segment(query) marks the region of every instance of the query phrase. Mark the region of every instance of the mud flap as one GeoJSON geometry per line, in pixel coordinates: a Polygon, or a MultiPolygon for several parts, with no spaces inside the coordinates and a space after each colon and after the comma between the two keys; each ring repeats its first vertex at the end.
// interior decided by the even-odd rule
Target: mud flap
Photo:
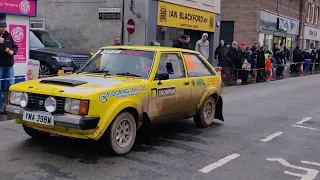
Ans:
{"type": "Polygon", "coordinates": [[[223,101],[221,97],[222,96],[219,96],[217,101],[216,104],[215,116],[214,118],[219,120],[224,121],[223,112],[222,113],[223,109],[223,101]]]}

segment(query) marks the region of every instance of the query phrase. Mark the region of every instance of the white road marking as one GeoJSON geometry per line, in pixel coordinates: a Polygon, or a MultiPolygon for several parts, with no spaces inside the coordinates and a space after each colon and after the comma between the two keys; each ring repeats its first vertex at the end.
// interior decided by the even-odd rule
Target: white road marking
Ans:
{"type": "Polygon", "coordinates": [[[280,131],[279,131],[275,133],[270,135],[265,138],[260,140],[262,142],[266,142],[270,141],[274,138],[279,136],[284,133],[280,131]]]}
{"type": "Polygon", "coordinates": [[[295,124],[300,124],[301,125],[306,122],[311,120],[313,118],[311,117],[306,117],[304,118],[300,121],[295,124]]]}
{"type": "Polygon", "coordinates": [[[308,127],[299,125],[290,125],[292,126],[300,128],[309,129],[309,130],[320,131],[320,129],[308,127]]]}
{"type": "Polygon", "coordinates": [[[301,174],[295,173],[288,171],[284,171],[284,173],[290,175],[298,177],[302,177],[301,178],[300,180],[314,180],[318,174],[319,172],[318,170],[312,169],[307,168],[293,165],[289,164],[286,160],[279,158],[267,158],[268,161],[277,161],[283,165],[284,166],[300,170],[304,170],[307,171],[307,174],[301,174]]]}
{"type": "Polygon", "coordinates": [[[208,173],[217,168],[225,164],[234,159],[238,158],[241,155],[237,154],[232,154],[228,156],[223,158],[218,161],[207,166],[199,170],[200,172],[204,173],[208,173]]]}
{"type": "Polygon", "coordinates": [[[305,161],[301,161],[302,163],[307,164],[318,166],[320,166],[320,163],[313,162],[305,161]]]}
{"type": "Polygon", "coordinates": [[[1,126],[12,124],[14,123],[14,120],[9,120],[5,121],[1,121],[0,123],[0,127],[1,126]]]}

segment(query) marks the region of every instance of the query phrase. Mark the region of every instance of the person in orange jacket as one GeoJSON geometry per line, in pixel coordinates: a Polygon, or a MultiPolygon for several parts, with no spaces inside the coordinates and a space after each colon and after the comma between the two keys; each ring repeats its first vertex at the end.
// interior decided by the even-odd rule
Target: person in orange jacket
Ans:
{"type": "Polygon", "coordinates": [[[267,79],[270,80],[268,79],[271,74],[272,68],[271,57],[273,56],[270,54],[265,54],[267,55],[266,58],[266,67],[265,67],[267,79]]]}

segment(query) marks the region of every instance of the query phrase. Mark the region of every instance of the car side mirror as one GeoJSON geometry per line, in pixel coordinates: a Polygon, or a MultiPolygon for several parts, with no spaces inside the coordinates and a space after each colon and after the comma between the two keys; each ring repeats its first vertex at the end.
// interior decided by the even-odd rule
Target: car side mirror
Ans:
{"type": "Polygon", "coordinates": [[[169,78],[169,74],[167,73],[161,73],[157,74],[157,79],[159,80],[158,85],[162,84],[161,81],[162,80],[168,80],[169,78]]]}

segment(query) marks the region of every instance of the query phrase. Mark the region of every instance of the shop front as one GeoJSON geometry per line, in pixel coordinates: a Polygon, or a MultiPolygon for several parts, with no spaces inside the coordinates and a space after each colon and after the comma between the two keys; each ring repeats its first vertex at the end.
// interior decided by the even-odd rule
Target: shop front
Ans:
{"type": "Polygon", "coordinates": [[[320,47],[320,30],[309,26],[304,25],[304,38],[303,49],[307,49],[314,48],[319,49],[320,47]]]}
{"type": "Polygon", "coordinates": [[[293,19],[294,18],[285,17],[269,11],[263,10],[261,10],[260,13],[259,36],[259,44],[270,50],[274,47],[275,44],[279,44],[279,45],[288,47],[291,51],[294,49],[297,44],[299,29],[299,20],[293,19]]]}
{"type": "Polygon", "coordinates": [[[182,34],[189,35],[192,48],[195,49],[196,42],[201,38],[203,33],[208,33],[209,36],[208,39],[210,43],[210,53],[212,58],[213,50],[214,34],[215,30],[216,20],[216,14],[214,13],[192,8],[166,2],[158,1],[157,25],[156,34],[156,41],[162,45],[160,46],[167,46],[171,47],[174,40],[175,40],[182,34]]]}
{"type": "Polygon", "coordinates": [[[30,20],[29,22],[30,17],[35,17],[36,13],[37,1],[35,0],[0,0],[0,21],[6,21],[7,25],[7,30],[12,36],[14,40],[18,47],[18,53],[14,57],[14,73],[16,78],[15,82],[24,81],[27,73],[27,68],[29,60],[29,26],[30,20]]]}

